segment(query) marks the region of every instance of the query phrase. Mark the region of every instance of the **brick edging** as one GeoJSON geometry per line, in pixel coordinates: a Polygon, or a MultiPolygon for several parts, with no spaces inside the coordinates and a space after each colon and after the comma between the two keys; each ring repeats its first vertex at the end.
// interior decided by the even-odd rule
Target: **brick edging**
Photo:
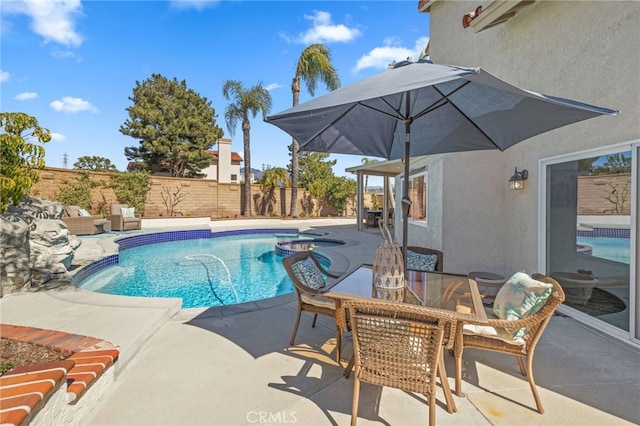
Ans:
{"type": "Polygon", "coordinates": [[[0,424],[20,425],[28,418],[30,418],[45,405],[47,400],[66,378],[66,403],[74,403],[119,357],[119,349],[117,345],[97,338],[57,331],[17,325],[0,324],[0,337],[39,345],[71,356],[65,360],[17,367],[5,373],[0,379],[0,424]]]}

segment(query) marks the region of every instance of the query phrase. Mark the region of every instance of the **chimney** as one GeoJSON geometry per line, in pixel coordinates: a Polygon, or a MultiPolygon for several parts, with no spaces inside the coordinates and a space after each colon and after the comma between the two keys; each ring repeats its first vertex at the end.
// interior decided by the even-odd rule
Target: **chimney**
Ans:
{"type": "Polygon", "coordinates": [[[225,138],[220,138],[218,141],[218,182],[225,183],[230,183],[231,181],[232,168],[231,167],[231,149],[232,143],[231,139],[225,138]]]}

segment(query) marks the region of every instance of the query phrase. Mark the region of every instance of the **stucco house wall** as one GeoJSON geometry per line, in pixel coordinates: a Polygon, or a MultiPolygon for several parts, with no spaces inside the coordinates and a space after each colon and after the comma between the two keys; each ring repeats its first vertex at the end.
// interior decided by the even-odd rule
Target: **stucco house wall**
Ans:
{"type": "Polygon", "coordinates": [[[476,269],[506,273],[524,269],[531,272],[538,270],[538,235],[546,230],[538,229],[539,163],[540,159],[640,139],[640,85],[637,78],[640,65],[640,2],[537,1],[506,22],[478,33],[471,28],[462,28],[462,16],[480,5],[487,6],[490,1],[438,1],[427,2],[430,22],[431,58],[432,62],[478,67],[518,87],[620,110],[618,117],[600,117],[552,131],[520,143],[504,152],[490,151],[444,155],[429,166],[429,194],[440,194],[441,199],[430,199],[428,228],[410,224],[408,234],[409,243],[442,249],[445,254],[445,270],[465,272],[476,269]],[[529,170],[529,177],[524,191],[509,191],[508,181],[515,168],[529,170]]]}
{"type": "Polygon", "coordinates": [[[239,154],[232,152],[232,143],[231,139],[221,137],[218,141],[218,150],[214,150],[208,151],[212,158],[211,163],[208,167],[202,170],[206,179],[216,180],[221,183],[238,183],[240,179],[241,158],[239,154]]]}

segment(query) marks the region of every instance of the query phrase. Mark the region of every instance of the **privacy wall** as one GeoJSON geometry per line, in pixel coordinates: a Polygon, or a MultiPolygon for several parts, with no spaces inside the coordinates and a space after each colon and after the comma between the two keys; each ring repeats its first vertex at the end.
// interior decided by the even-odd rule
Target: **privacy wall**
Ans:
{"type": "MultiPolygon", "coordinates": [[[[214,180],[178,178],[159,176],[151,176],[151,188],[146,197],[144,217],[209,217],[213,219],[235,218],[240,216],[243,190],[242,185],[237,183],[220,183],[214,180]],[[181,201],[174,203],[177,198],[181,201]]],[[[288,215],[290,204],[290,189],[266,188],[254,183],[251,188],[252,194],[252,212],[254,216],[262,215],[279,217],[288,215]]],[[[41,180],[32,187],[29,195],[55,201],[63,182],[75,180],[84,171],[48,167],[41,171],[41,180]]],[[[299,197],[298,213],[302,216],[339,216],[338,212],[331,206],[321,200],[317,200],[305,191],[298,191],[299,197]]],[[[92,213],[97,213],[100,204],[105,203],[107,206],[118,201],[113,190],[104,187],[109,181],[109,173],[91,171],[90,178],[103,184],[92,191],[92,213]]],[[[346,216],[355,216],[355,194],[349,201],[346,216]]]]}

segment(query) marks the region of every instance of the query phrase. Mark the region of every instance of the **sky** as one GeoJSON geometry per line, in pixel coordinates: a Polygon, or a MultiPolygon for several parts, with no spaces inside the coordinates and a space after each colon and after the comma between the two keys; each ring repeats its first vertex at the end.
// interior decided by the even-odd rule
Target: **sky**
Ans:
{"type": "MultiPolygon", "coordinates": [[[[222,96],[222,86],[226,80],[238,80],[248,88],[260,82],[270,91],[273,103],[270,115],[292,107],[291,82],[300,53],[311,43],[324,43],[330,49],[333,63],[344,86],[385,70],[389,63],[410,58],[416,60],[427,45],[429,34],[429,15],[418,12],[417,1],[261,1],[233,1],[185,0],[155,1],[3,0],[0,4],[0,110],[4,112],[23,112],[36,117],[40,125],[51,130],[52,141],[45,145],[47,167],[66,167],[71,168],[80,156],[98,156],[108,158],[121,171],[126,170],[125,146],[139,146],[139,140],[121,134],[118,129],[127,119],[134,86],[157,73],[169,79],[184,80],[188,87],[209,100],[217,115],[217,123],[232,140],[232,149],[243,156],[242,129],[227,129],[223,112],[229,102],[222,96]]],[[[292,140],[284,131],[264,122],[260,114],[251,121],[251,167],[262,170],[263,166],[286,167],[290,161],[288,147],[292,140]]],[[[332,155],[337,161],[334,174],[355,177],[344,172],[345,168],[362,164],[362,156],[332,155]]],[[[303,85],[300,97],[301,103],[312,98],[303,85]]],[[[315,97],[327,92],[319,83],[315,97]]]]}

